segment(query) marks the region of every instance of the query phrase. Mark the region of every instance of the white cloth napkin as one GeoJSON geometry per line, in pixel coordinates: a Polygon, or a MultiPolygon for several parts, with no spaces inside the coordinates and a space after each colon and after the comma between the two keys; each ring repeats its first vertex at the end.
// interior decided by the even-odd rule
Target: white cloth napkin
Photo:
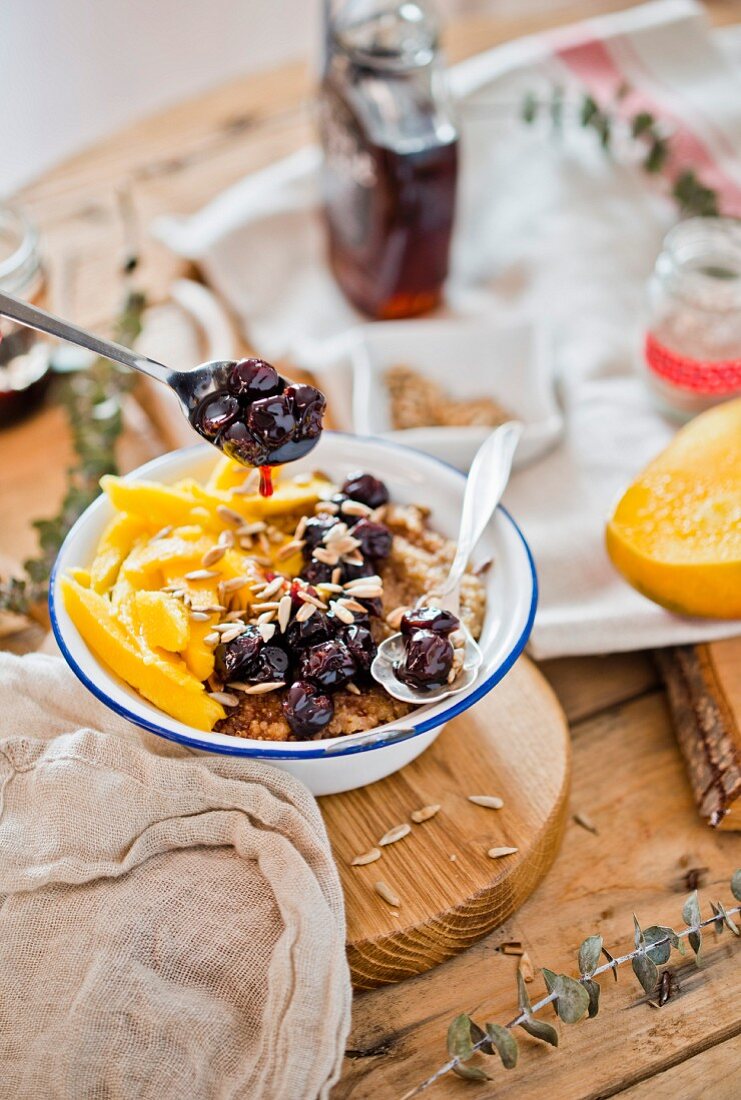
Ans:
{"type": "MultiPolygon", "coordinates": [[[[463,161],[458,219],[446,311],[546,323],[555,332],[554,359],[566,420],[565,440],[546,460],[515,474],[504,498],[532,544],[542,591],[530,648],[536,657],[607,652],[698,641],[738,633],[741,624],[684,619],[667,613],[634,591],[614,572],[604,550],[604,523],[614,499],[671,437],[674,428],[655,411],[638,371],[646,301],[645,285],[662,238],[676,216],[674,207],[624,153],[611,160],[592,136],[568,124],[561,140],[545,129],[528,129],[518,119],[525,91],[547,92],[554,82],[588,87],[597,97],[611,94],[626,80],[632,90],[623,105],[626,110],[649,108],[676,127],[674,169],[690,163],[721,193],[724,213],[741,213],[741,51],[738,37],[709,32],[702,9],[691,0],[663,0],[555,32],[506,44],[454,68],[452,78],[461,109],[463,161]]],[[[313,147],[238,183],[193,217],[160,219],[153,229],[172,249],[196,261],[243,322],[252,342],[266,357],[288,355],[306,363],[331,354],[341,333],[362,319],[343,299],[326,266],[317,181],[318,151],[313,147]]]]}

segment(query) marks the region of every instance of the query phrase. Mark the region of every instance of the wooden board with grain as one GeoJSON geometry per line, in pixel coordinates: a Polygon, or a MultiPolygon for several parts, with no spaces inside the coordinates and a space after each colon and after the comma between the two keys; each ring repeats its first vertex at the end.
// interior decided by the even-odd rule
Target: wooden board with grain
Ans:
{"type": "Polygon", "coordinates": [[[401,980],[427,970],[467,947],[507,920],[532,892],[555,859],[564,827],[568,797],[570,758],[568,731],[562,709],[543,677],[524,657],[498,686],[477,705],[451,722],[428,750],[399,773],[369,787],[320,800],[342,877],[348,922],[348,955],[355,987],[368,988],[401,980]],[[353,856],[371,849],[389,828],[410,820],[410,812],[431,803],[442,806],[435,818],[413,826],[410,835],[382,848],[382,859],[364,866],[350,866],[353,856]],[[373,889],[379,879],[387,883],[402,902],[398,910],[388,905],[373,889]],[[468,795],[496,795],[505,801],[497,811],[470,803],[468,795]],[[516,847],[518,852],[500,859],[488,858],[491,847],[516,847]]]}

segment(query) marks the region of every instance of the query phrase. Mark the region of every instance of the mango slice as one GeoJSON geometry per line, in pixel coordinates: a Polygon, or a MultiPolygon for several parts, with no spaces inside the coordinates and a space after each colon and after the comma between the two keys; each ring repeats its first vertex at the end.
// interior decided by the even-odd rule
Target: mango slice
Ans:
{"type": "Polygon", "coordinates": [[[133,617],[137,623],[140,636],[145,644],[150,648],[160,647],[170,652],[178,652],[184,650],[189,643],[190,623],[188,614],[182,602],[170,594],[159,591],[139,591],[133,594],[133,617]]]}
{"type": "Polygon", "coordinates": [[[109,522],[99,542],[90,570],[92,587],[99,593],[107,592],[116,580],[121,565],[131,549],[134,542],[146,529],[146,524],[141,517],[120,512],[109,522]]]}
{"type": "Polygon", "coordinates": [[[616,568],[638,591],[670,610],[681,614],[726,619],[741,618],[741,398],[709,409],[681,429],[667,448],[651,463],[621,498],[608,524],[606,535],[607,550],[616,568]]]}
{"type": "Polygon", "coordinates": [[[192,515],[192,510],[197,503],[191,494],[180,488],[147,481],[127,481],[111,475],[106,475],[101,480],[101,485],[115,509],[139,517],[154,531],[166,525],[183,525],[198,522],[192,515]]]}
{"type": "Polygon", "coordinates": [[[87,644],[114,672],[156,706],[178,720],[197,729],[210,730],[224,715],[224,709],[206,694],[203,684],[189,672],[180,659],[141,647],[114,615],[108,600],[94,591],[84,588],[69,578],[63,578],[61,582],[63,596],[68,612],[87,644]]]}

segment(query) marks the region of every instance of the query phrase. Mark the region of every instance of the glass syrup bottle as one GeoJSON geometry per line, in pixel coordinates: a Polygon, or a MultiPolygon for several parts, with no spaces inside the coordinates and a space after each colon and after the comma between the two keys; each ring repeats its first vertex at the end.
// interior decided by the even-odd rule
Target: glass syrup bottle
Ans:
{"type": "Polygon", "coordinates": [[[374,318],[401,318],[428,312],[439,303],[447,274],[458,170],[458,131],[454,120],[438,45],[437,25],[425,0],[325,0],[326,47],[319,99],[319,125],[324,154],[322,179],[331,268],[346,297],[361,311],[374,318]]]}

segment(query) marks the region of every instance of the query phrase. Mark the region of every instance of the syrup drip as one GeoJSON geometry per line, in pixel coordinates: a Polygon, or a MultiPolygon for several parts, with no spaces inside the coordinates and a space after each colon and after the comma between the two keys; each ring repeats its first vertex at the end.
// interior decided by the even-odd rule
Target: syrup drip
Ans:
{"type": "Polygon", "coordinates": [[[260,477],[259,492],[261,496],[267,498],[273,495],[274,488],[272,480],[272,468],[269,466],[260,466],[260,477]]]}

